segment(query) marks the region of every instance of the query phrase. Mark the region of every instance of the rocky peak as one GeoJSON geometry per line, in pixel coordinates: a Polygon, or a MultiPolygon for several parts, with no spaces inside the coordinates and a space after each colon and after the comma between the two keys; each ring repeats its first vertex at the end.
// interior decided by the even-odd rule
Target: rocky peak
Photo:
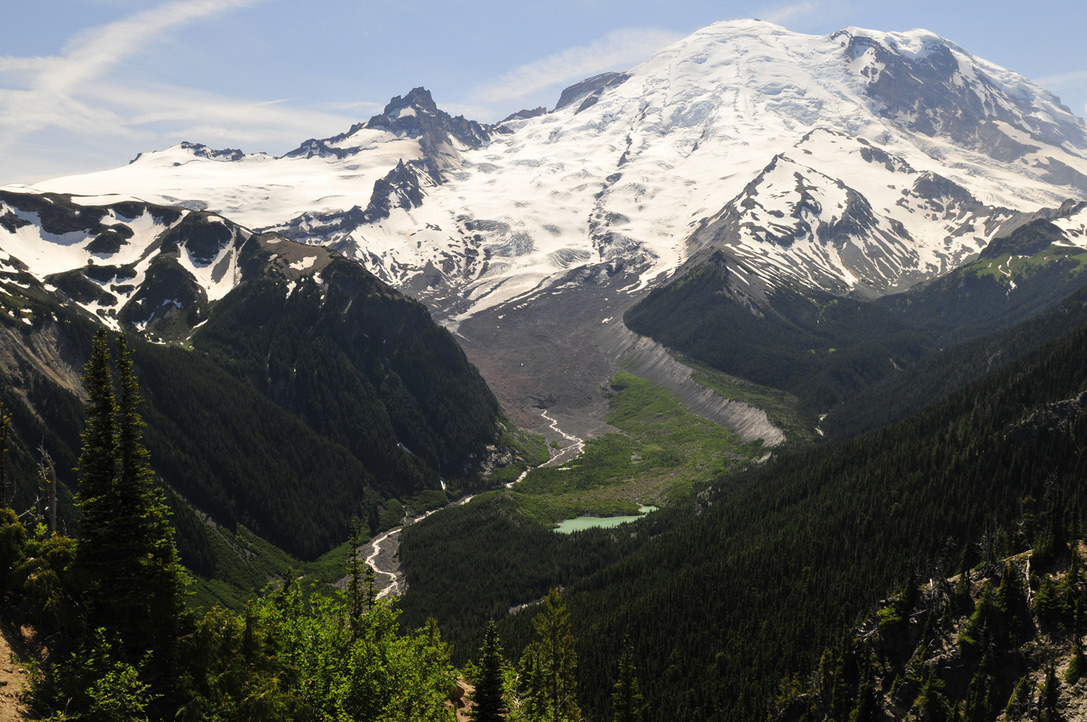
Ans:
{"type": "Polygon", "coordinates": [[[406,96],[394,96],[385,107],[382,116],[375,116],[370,123],[383,116],[395,118],[399,112],[407,108],[438,115],[439,111],[430,92],[422,87],[415,87],[406,96]]]}
{"type": "Polygon", "coordinates": [[[630,75],[616,72],[607,72],[581,81],[564,89],[554,110],[556,111],[579,102],[583,104],[586,99],[597,96],[607,88],[616,86],[626,81],[630,75]]]}
{"type": "Polygon", "coordinates": [[[213,149],[203,144],[184,141],[180,144],[183,149],[190,151],[195,156],[213,160],[230,161],[237,161],[245,158],[245,153],[239,149],[213,149]]]}
{"type": "Polygon", "coordinates": [[[476,122],[468,120],[461,116],[451,116],[437,107],[429,91],[418,86],[405,96],[396,96],[386,106],[382,114],[374,116],[362,126],[369,129],[384,130],[400,135],[418,138],[425,152],[448,144],[450,139],[454,139],[465,146],[476,149],[490,140],[490,130],[476,122]]]}

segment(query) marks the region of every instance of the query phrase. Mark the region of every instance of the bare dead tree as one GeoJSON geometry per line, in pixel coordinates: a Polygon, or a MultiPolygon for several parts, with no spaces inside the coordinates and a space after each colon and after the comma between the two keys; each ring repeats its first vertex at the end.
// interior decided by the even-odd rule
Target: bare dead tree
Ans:
{"type": "Polygon", "coordinates": [[[8,498],[6,465],[7,448],[12,419],[10,414],[2,402],[0,402],[0,508],[6,508],[8,498]]]}
{"type": "Polygon", "coordinates": [[[46,509],[50,532],[54,533],[58,532],[57,521],[57,484],[55,466],[51,456],[45,448],[43,440],[39,445],[39,475],[45,485],[46,494],[48,501],[46,509]]]}

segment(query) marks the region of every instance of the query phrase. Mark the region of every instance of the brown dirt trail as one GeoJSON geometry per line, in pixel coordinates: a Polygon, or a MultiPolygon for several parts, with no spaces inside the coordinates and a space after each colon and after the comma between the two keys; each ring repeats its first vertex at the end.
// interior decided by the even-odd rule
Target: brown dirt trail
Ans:
{"type": "Polygon", "coordinates": [[[20,694],[27,681],[27,671],[16,662],[6,629],[0,628],[0,722],[21,722],[29,718],[19,699],[20,694]]]}

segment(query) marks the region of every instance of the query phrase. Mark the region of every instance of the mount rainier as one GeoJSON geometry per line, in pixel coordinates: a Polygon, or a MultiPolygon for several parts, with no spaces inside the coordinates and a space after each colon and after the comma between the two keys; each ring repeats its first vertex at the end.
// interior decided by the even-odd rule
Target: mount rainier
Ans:
{"type": "MultiPolygon", "coordinates": [[[[522,111],[493,126],[448,116],[421,87],[391,101],[382,113],[332,138],[308,140],[280,158],[188,143],[140,155],[126,167],[6,190],[14,192],[70,194],[82,206],[135,200],[219,214],[245,228],[337,249],[392,285],[420,299],[459,339],[509,410],[523,423],[535,419],[534,408],[549,408],[589,429],[602,418],[599,386],[620,357],[636,356],[682,387],[683,370],[622,327],[622,312],[647,292],[711,255],[724,259],[754,309],[776,288],[812,289],[861,298],[881,297],[939,276],[976,257],[992,240],[1040,218],[1058,225],[1065,243],[1084,246],[1087,217],[1078,201],[1087,196],[1087,129],[1055,95],[924,30],[888,34],[851,27],[826,36],[807,36],[756,20],[715,23],[660,52],[631,70],[599,76],[569,88],[554,111],[522,111]]],[[[64,254],[72,268],[59,269],[48,252],[22,257],[0,229],[0,245],[39,278],[96,263],[114,263],[108,249],[64,254]]],[[[193,280],[216,298],[228,289],[193,267],[193,280]]],[[[139,294],[139,282],[110,285],[88,274],[108,294],[139,294]]],[[[135,234],[142,255],[156,254],[155,233],[135,234]]],[[[772,434],[757,423],[752,437],[772,434]]],[[[91,243],[65,239],[66,249],[91,243]]],[[[59,243],[43,232],[40,243],[59,243]]]]}

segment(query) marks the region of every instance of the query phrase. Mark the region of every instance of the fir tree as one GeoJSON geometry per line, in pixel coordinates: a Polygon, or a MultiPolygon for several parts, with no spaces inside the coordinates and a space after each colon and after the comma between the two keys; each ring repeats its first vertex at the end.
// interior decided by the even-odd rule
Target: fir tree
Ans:
{"type": "Polygon", "coordinates": [[[619,662],[618,678],[613,688],[612,695],[615,722],[637,722],[642,719],[643,697],[640,691],[634,661],[633,648],[629,641],[625,646],[619,662]]]}
{"type": "Polygon", "coordinates": [[[377,602],[376,579],[374,568],[370,564],[365,564],[365,581],[364,585],[366,606],[367,610],[372,609],[377,602]]]}
{"type": "Polygon", "coordinates": [[[508,710],[504,696],[503,669],[505,665],[496,628],[493,619],[488,625],[480,651],[480,661],[474,690],[470,697],[475,706],[471,713],[471,719],[481,722],[494,722],[505,719],[508,710]]]}
{"type": "Polygon", "coordinates": [[[1060,719],[1058,707],[1060,694],[1059,683],[1054,668],[1051,663],[1046,670],[1046,675],[1042,686],[1039,692],[1038,706],[1039,710],[1039,715],[1038,719],[1042,722],[1054,722],[1060,719]]]}
{"type": "Polygon", "coordinates": [[[535,618],[533,623],[538,639],[526,648],[522,661],[522,673],[526,677],[527,695],[527,705],[532,719],[575,722],[582,717],[577,700],[577,683],[575,674],[577,661],[569,613],[562,598],[557,589],[551,588],[546,599],[546,609],[535,618]]]}
{"type": "Polygon", "coordinates": [[[143,443],[142,427],[146,426],[139,413],[140,394],[130,351],[123,335],[118,337],[118,357],[117,366],[120,395],[118,410],[118,487],[130,516],[116,521],[138,531],[132,554],[141,578],[133,590],[144,597],[144,640],[151,643],[152,649],[167,650],[171,648],[177,632],[176,624],[183,608],[184,576],[178,557],[173,529],[163,491],[158,484],[150,464],[150,455],[143,443]]]}
{"type": "Polygon", "coordinates": [[[130,352],[122,336],[118,339],[119,351],[117,366],[120,396],[115,396],[109,346],[105,331],[98,330],[83,378],[88,397],[79,467],[80,485],[78,501],[84,515],[80,525],[81,540],[77,550],[77,563],[85,577],[88,621],[91,629],[102,628],[120,642],[117,648],[123,662],[137,664],[149,661],[152,676],[163,676],[169,667],[181,612],[184,577],[181,569],[162,491],[157,486],[141,436],[144,424],[138,411],[139,392],[130,352]]]}
{"type": "Polygon", "coordinates": [[[79,474],[79,490],[77,500],[82,512],[82,518],[78,561],[81,567],[90,571],[92,578],[98,577],[99,568],[111,564],[113,548],[117,545],[116,535],[117,527],[109,522],[118,515],[116,495],[113,485],[116,467],[115,403],[113,381],[110,369],[111,357],[105,330],[100,328],[93,341],[91,357],[86,366],[82,379],[87,394],[85,423],[82,435],[82,447],[77,470],[79,474]]]}

